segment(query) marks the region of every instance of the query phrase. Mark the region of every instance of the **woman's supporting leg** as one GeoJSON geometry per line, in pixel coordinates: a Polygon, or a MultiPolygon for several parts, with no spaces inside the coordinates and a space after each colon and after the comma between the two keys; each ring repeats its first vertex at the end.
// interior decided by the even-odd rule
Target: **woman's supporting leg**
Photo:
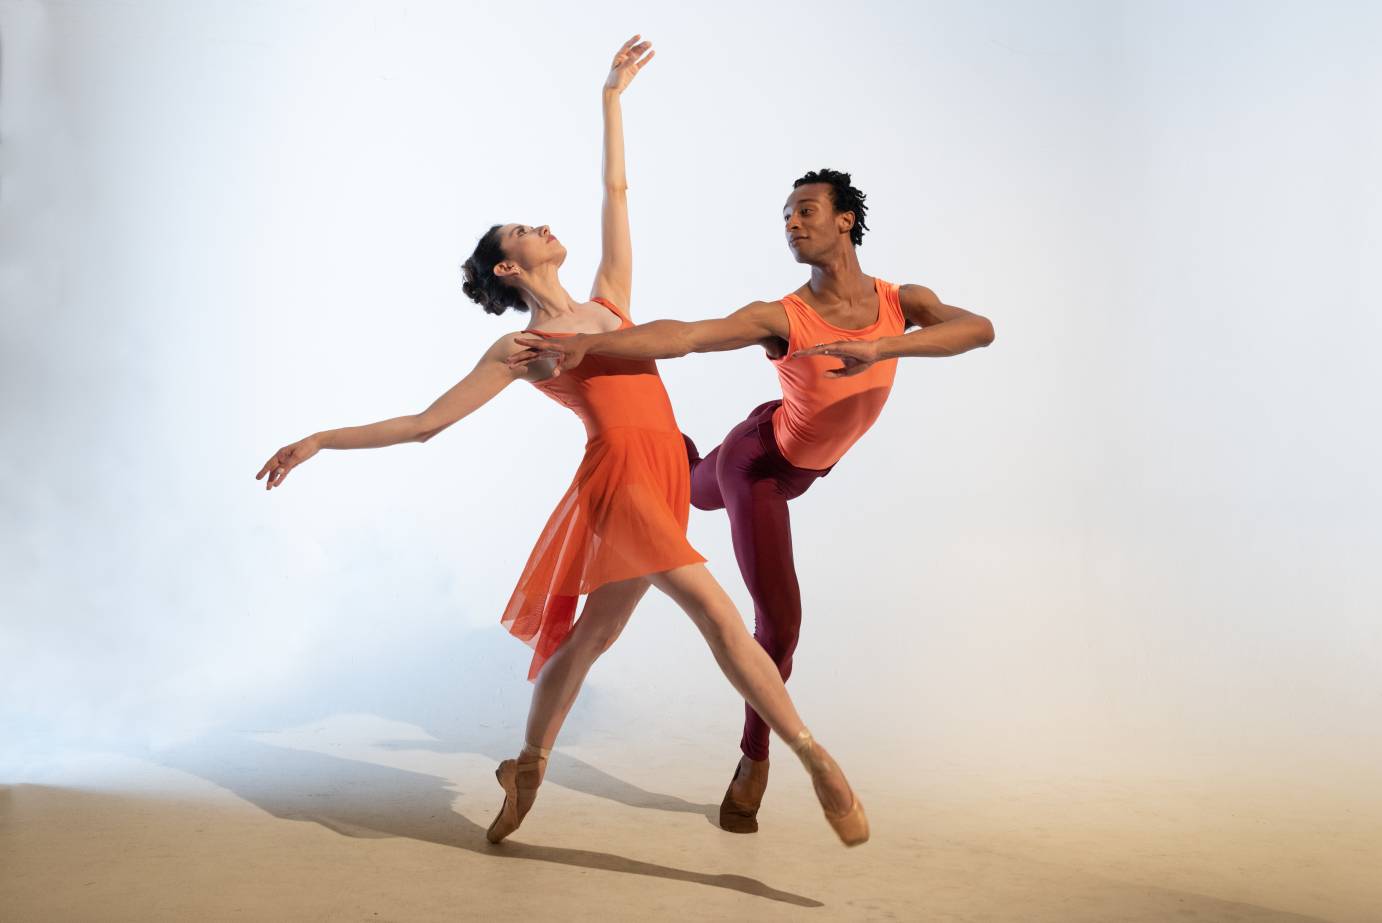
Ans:
{"type": "Polygon", "coordinates": [[[592,664],[618,637],[649,585],[646,579],[637,578],[601,587],[589,595],[579,618],[562,644],[543,666],[535,685],[525,735],[525,744],[517,759],[502,761],[495,774],[505,793],[505,800],[487,832],[489,842],[498,843],[517,829],[535,801],[537,790],[544,778],[548,754],[592,664]]]}
{"type": "MultiPolygon", "coordinates": [[[[650,576],[652,584],[672,598],[691,618],[705,638],[718,664],[739,693],[779,736],[790,743],[797,740],[805,729],[776,666],[766,652],[749,634],[733,602],[703,564],[694,564],[650,576]]],[[[848,810],[855,800],[842,772],[837,770],[818,780],[818,793],[827,812],[838,813],[848,810]]]]}
{"type": "Polygon", "coordinates": [[[529,747],[547,749],[553,747],[561,726],[579,694],[582,684],[595,660],[611,646],[620,634],[649,586],[649,581],[641,577],[601,586],[588,596],[581,614],[566,639],[543,666],[535,683],[526,729],[525,742],[529,747]]]}

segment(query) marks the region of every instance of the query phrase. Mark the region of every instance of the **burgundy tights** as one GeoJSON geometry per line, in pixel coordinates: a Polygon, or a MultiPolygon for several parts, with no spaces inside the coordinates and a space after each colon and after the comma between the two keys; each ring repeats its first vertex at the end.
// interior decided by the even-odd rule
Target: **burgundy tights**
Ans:
{"type": "MultiPolygon", "coordinates": [[[[830,471],[796,468],[782,456],[774,437],[771,420],[779,399],[757,407],[744,421],[733,428],[720,445],[702,460],[692,440],[685,438],[691,465],[691,503],[700,510],[725,509],[729,517],[735,557],[755,607],[755,638],[775,662],[784,681],[789,678],[801,620],[800,592],[793,557],[788,501],[800,496],[814,481],[830,471]]],[[[746,718],[741,744],[741,751],[752,760],[767,760],[770,728],[754,710],[746,705],[746,718]]]]}

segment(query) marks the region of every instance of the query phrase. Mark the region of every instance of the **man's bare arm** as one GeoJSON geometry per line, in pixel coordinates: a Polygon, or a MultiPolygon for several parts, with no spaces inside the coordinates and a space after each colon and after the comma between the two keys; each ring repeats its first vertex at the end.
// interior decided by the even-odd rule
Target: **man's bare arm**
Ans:
{"type": "Polygon", "coordinates": [[[958,355],[973,349],[990,345],[995,337],[993,325],[987,318],[959,307],[944,304],[931,289],[920,285],[901,285],[898,291],[904,315],[910,323],[919,325],[921,329],[876,341],[879,359],[907,357],[942,357],[958,355]]]}
{"type": "Polygon", "coordinates": [[[920,329],[899,335],[872,340],[845,340],[796,351],[793,357],[830,356],[840,360],[841,366],[823,372],[830,379],[860,374],[879,361],[904,357],[949,357],[988,345],[994,341],[994,327],[987,318],[964,309],[942,303],[931,289],[917,285],[904,285],[898,290],[904,315],[909,323],[919,325],[920,329]]]}
{"type": "Polygon", "coordinates": [[[786,339],[788,334],[786,314],[780,302],[754,302],[724,318],[691,322],[660,320],[613,332],[597,334],[581,334],[562,338],[520,337],[517,342],[528,349],[510,359],[510,364],[517,365],[548,357],[558,358],[562,369],[573,368],[588,354],[634,359],[657,359],[681,357],[694,352],[726,351],[761,344],[774,338],[786,339]]]}

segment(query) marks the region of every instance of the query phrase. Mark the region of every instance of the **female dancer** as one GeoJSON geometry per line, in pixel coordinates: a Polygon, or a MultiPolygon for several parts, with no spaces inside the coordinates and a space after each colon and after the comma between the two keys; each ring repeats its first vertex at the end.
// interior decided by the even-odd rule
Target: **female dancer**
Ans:
{"type": "MultiPolygon", "coordinates": [[[[736,608],[686,539],[690,489],[687,451],[653,361],[593,358],[563,375],[550,361],[511,369],[506,360],[522,349],[511,332],[492,344],[472,372],[420,414],[318,433],[277,451],[256,475],[270,489],[282,484],[289,472],[323,448],[363,448],[426,441],[486,403],[512,382],[523,378],[580,416],[590,437],[573,482],[545,527],[501,620],[507,629],[536,648],[529,679],[536,678],[523,750],[515,760],[504,760],[495,772],[506,797],[486,836],[497,844],[517,828],[533,803],[555,738],[594,660],[614,642],[650,584],[670,596],[693,620],[734,688],[801,757],[829,822],[846,846],[868,840],[867,819],[840,769],[805,728],[772,661],[748,633],[736,608]],[[580,618],[573,621],[577,596],[588,596],[580,618]]],[[[465,293],[494,315],[511,308],[532,312],[532,330],[549,335],[604,332],[633,326],[626,312],[631,288],[631,245],[628,224],[620,94],[653,56],[650,43],[635,35],[618,50],[603,88],[605,198],[602,209],[602,255],[589,303],[574,300],[557,277],[567,252],[547,226],[496,225],[486,232],[465,265],[465,293]]]]}

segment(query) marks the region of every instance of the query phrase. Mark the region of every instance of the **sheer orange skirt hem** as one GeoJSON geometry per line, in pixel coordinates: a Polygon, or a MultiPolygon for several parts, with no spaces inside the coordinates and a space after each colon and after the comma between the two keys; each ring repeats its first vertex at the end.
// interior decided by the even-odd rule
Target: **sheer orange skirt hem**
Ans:
{"type": "Polygon", "coordinates": [[[501,620],[510,632],[535,649],[528,679],[535,679],[547,659],[561,646],[575,624],[577,599],[607,584],[706,561],[687,541],[690,483],[685,443],[680,433],[616,426],[591,440],[573,481],[549,519],[530,556],[501,620]]]}

